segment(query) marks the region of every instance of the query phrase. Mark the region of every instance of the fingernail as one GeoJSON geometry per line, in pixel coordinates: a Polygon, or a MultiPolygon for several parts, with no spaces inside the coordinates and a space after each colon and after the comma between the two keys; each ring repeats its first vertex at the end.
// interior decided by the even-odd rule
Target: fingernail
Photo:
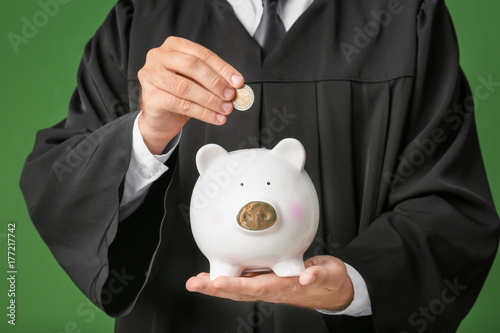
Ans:
{"type": "Polygon", "coordinates": [[[225,121],[226,117],[222,115],[218,114],[216,117],[220,124],[223,124],[225,121]]]}
{"type": "Polygon", "coordinates": [[[237,87],[240,86],[243,81],[243,77],[240,75],[236,75],[236,74],[231,77],[231,82],[232,80],[233,85],[237,87]]]}
{"type": "Polygon", "coordinates": [[[231,111],[233,106],[232,107],[232,103],[226,102],[225,101],[222,105],[222,110],[227,114],[231,111]]]}
{"type": "Polygon", "coordinates": [[[226,100],[228,100],[232,99],[232,98],[234,94],[234,89],[230,89],[228,88],[224,90],[224,96],[226,100]]]}

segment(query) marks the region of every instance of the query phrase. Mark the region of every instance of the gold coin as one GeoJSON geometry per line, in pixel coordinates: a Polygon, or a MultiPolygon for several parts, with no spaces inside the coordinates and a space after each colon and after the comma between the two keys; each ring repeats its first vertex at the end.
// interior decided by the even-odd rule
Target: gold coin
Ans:
{"type": "Polygon", "coordinates": [[[236,218],[237,222],[242,228],[253,231],[260,231],[265,230],[273,226],[277,219],[277,215],[275,210],[273,206],[268,203],[264,202],[254,202],[256,201],[248,203],[241,208],[236,218]]]}
{"type": "Polygon", "coordinates": [[[253,91],[248,85],[244,85],[244,87],[239,89],[236,89],[235,97],[232,102],[235,109],[239,110],[240,111],[245,111],[249,109],[253,104],[254,100],[254,95],[253,91]]]}

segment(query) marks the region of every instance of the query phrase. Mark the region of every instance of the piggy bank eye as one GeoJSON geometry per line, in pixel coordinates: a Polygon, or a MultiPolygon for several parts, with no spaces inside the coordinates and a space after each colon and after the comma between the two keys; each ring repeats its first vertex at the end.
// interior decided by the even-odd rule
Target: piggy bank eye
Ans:
{"type": "Polygon", "coordinates": [[[267,182],[267,185],[271,185],[271,183],[269,182],[267,182]]]}
{"type": "Polygon", "coordinates": [[[244,185],[244,183],[240,183],[240,186],[243,187],[244,185]]]}

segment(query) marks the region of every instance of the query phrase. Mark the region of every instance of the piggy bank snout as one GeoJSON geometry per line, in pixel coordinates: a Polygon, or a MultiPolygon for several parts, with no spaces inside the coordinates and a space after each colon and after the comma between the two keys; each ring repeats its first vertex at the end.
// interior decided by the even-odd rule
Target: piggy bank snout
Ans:
{"type": "Polygon", "coordinates": [[[260,231],[268,229],[273,226],[276,222],[277,218],[277,214],[275,208],[270,204],[266,202],[260,201],[251,201],[243,206],[239,211],[236,218],[238,225],[243,228],[247,230],[254,231],[260,231]]]}

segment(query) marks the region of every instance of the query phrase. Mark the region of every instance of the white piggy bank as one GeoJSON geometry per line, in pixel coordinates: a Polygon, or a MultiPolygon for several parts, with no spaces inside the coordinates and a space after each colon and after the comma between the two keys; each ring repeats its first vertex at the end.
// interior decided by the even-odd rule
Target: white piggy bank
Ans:
{"type": "Polygon", "coordinates": [[[195,241],[210,263],[210,276],[212,280],[219,276],[239,276],[244,271],[271,269],[279,276],[297,276],[304,271],[303,254],[310,245],[317,231],[319,216],[319,207],[317,195],[313,184],[304,169],[305,159],[305,150],[301,143],[294,139],[284,139],[271,150],[262,148],[240,150],[229,153],[218,145],[210,144],[204,146],[197,152],[196,163],[200,176],[193,190],[190,209],[191,226],[195,241]]]}

